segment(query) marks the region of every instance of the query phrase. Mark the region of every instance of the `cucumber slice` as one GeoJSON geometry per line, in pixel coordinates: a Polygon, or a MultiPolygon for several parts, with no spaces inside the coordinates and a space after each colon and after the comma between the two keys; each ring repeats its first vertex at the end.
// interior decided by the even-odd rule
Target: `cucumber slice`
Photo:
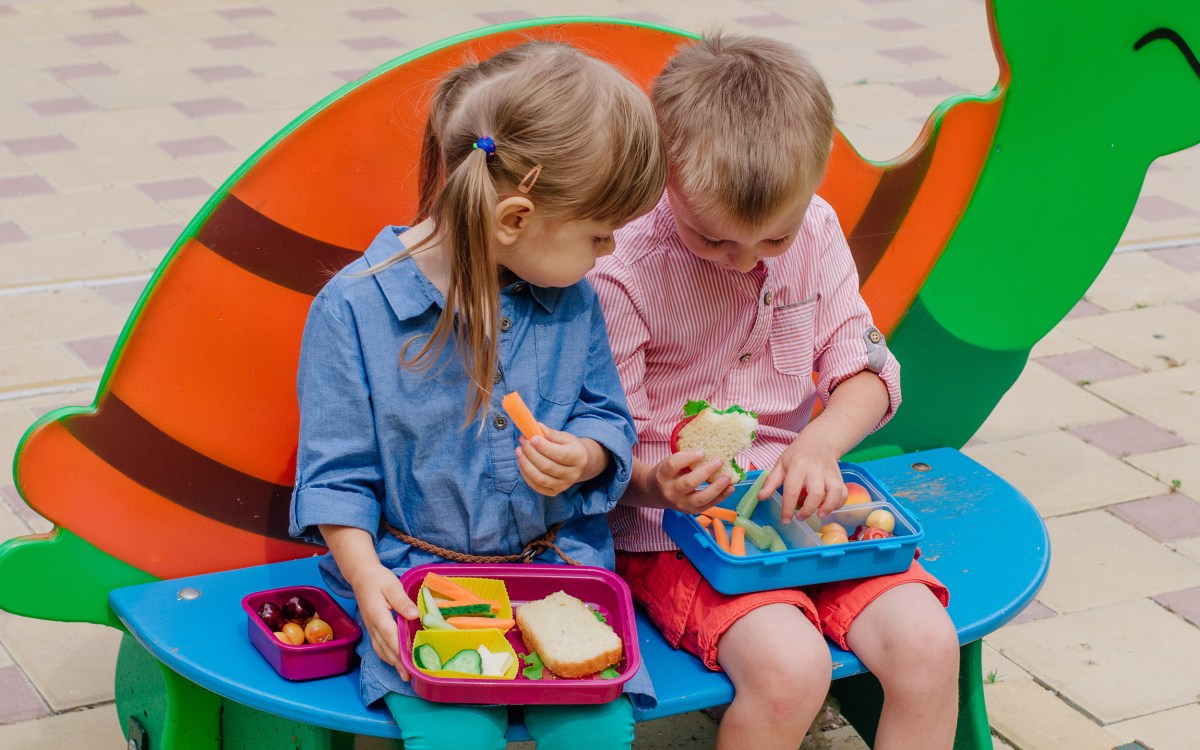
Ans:
{"type": "Polygon", "coordinates": [[[413,656],[416,666],[427,671],[435,671],[443,669],[443,664],[435,648],[429,644],[422,644],[415,649],[413,656]]]}
{"type": "Polygon", "coordinates": [[[757,495],[765,483],[769,471],[764,470],[742,496],[736,506],[737,517],[749,519],[753,516],[754,512],[760,501],[757,495]]]}
{"type": "Polygon", "coordinates": [[[442,669],[448,671],[454,671],[478,675],[482,675],[482,661],[480,653],[474,649],[463,649],[457,653],[444,663],[442,669]]]}

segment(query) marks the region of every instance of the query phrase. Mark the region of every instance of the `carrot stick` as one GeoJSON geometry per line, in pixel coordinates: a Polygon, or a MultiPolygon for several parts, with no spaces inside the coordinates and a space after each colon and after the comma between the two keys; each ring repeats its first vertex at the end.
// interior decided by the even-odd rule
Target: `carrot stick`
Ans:
{"type": "Polygon", "coordinates": [[[712,531],[714,538],[719,548],[727,552],[730,552],[730,544],[728,535],[723,522],[718,518],[713,518],[712,531]]]}
{"type": "Polygon", "coordinates": [[[699,515],[695,516],[696,521],[704,528],[709,528],[712,523],[712,517],[704,514],[699,515]]]}
{"type": "Polygon", "coordinates": [[[546,433],[527,406],[518,392],[514,391],[505,395],[502,400],[502,405],[516,426],[527,439],[534,437],[535,435],[545,437],[546,433]]]}
{"type": "Polygon", "coordinates": [[[736,511],[718,506],[713,507],[702,511],[702,514],[715,518],[730,522],[736,521],[737,516],[736,511]]]}
{"type": "Polygon", "coordinates": [[[746,529],[742,526],[734,526],[731,531],[730,548],[730,552],[735,555],[741,556],[745,556],[746,552],[745,533],[746,529]]]}
{"type": "Polygon", "coordinates": [[[454,616],[445,618],[447,623],[458,629],[483,629],[492,628],[504,631],[512,628],[516,622],[511,619],[478,617],[466,616],[454,616]]]}
{"type": "Polygon", "coordinates": [[[424,579],[423,584],[433,592],[443,597],[469,603],[477,603],[483,601],[481,597],[455,581],[436,573],[428,572],[424,579]]]}

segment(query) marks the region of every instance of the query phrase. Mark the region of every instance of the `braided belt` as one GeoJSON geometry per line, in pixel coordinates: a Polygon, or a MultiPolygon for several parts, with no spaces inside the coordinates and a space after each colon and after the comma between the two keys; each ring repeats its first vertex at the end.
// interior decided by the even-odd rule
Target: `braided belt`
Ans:
{"type": "Polygon", "coordinates": [[[581,563],[567,556],[554,542],[561,523],[555,523],[541,536],[529,542],[520,553],[505,555],[474,555],[447,549],[409,535],[403,532],[384,521],[384,525],[391,534],[411,546],[452,561],[466,563],[505,563],[512,562],[531,563],[534,558],[549,548],[557,553],[560,558],[569,565],[580,565],[581,563]]]}

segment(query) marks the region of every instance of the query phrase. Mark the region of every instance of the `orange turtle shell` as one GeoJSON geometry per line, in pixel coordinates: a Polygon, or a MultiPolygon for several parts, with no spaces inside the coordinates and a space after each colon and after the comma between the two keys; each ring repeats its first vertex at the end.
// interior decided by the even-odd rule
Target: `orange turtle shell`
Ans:
{"type": "MultiPolygon", "coordinates": [[[[404,56],[328,97],[278,134],[219,189],[167,256],[126,327],[92,409],[52,412],[30,430],[19,451],[16,478],[20,493],[36,511],[117,558],[158,577],[178,577],[311,555],[320,549],[290,539],[287,532],[298,428],[295,378],[302,330],[311,299],[332,274],[359,255],[383,225],[410,221],[416,211],[418,149],[432,82],[469,57],[481,58],[533,38],[568,42],[619,67],[645,88],[685,37],[671,30],[628,23],[566,19],[513,24],[456,38],[404,56]]],[[[933,265],[969,196],[995,123],[996,103],[973,102],[945,111],[943,126],[958,118],[966,126],[940,136],[932,119],[921,142],[894,163],[872,164],[858,157],[839,135],[823,193],[837,208],[866,282],[864,291],[884,331],[895,327],[933,265]]]]}

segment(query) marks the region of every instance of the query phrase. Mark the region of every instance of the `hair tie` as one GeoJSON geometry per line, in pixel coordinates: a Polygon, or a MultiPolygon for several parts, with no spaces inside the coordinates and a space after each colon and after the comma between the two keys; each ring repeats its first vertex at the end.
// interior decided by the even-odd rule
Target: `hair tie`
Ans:
{"type": "Polygon", "coordinates": [[[472,149],[482,149],[488,157],[496,153],[496,146],[494,140],[489,136],[481,136],[473,145],[472,149]]]}

